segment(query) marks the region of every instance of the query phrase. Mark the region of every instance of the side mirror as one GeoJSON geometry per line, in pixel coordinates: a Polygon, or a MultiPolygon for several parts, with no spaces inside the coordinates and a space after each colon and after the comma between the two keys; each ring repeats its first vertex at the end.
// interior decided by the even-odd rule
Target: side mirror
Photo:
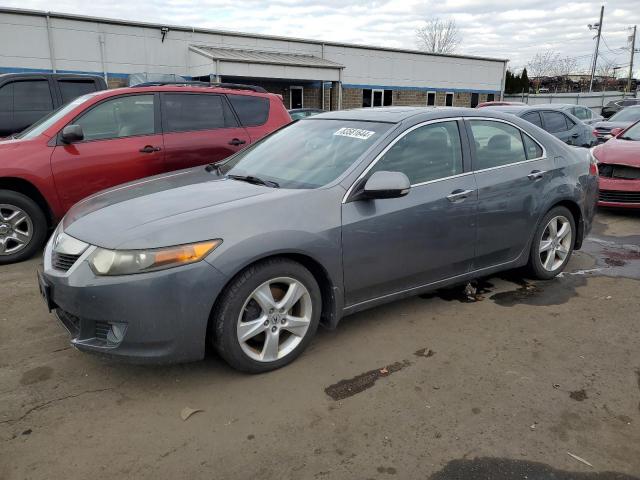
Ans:
{"type": "Polygon", "coordinates": [[[62,131],[61,138],[63,142],[68,144],[84,140],[84,134],[81,125],[67,125],[62,131]]]}
{"type": "Polygon", "coordinates": [[[371,175],[364,185],[363,198],[375,199],[397,198],[407,195],[411,187],[410,180],[403,172],[377,171],[371,175]]]}
{"type": "Polygon", "coordinates": [[[619,127],[615,127],[617,128],[613,128],[610,132],[610,135],[613,137],[617,137],[618,135],[624,131],[624,129],[619,127]]]}

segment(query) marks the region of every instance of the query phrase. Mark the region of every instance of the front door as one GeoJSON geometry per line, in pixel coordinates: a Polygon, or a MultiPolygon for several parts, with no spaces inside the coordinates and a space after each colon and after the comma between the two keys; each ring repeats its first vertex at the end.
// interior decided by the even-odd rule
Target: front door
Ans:
{"type": "Polygon", "coordinates": [[[303,87],[299,87],[293,86],[295,87],[290,87],[290,109],[299,109],[304,107],[303,100],[303,87]]]}
{"type": "Polygon", "coordinates": [[[474,255],[476,200],[476,188],[473,174],[464,170],[459,123],[455,121],[440,121],[415,127],[397,140],[367,173],[367,177],[375,171],[400,171],[409,176],[412,186],[408,194],[402,198],[347,201],[343,206],[343,257],[346,305],[353,305],[375,298],[414,288],[466,273],[470,269],[474,255]]]}
{"type": "Polygon", "coordinates": [[[170,171],[217,162],[226,158],[250,143],[250,139],[245,129],[239,126],[225,96],[206,93],[161,93],[162,121],[164,136],[164,145],[166,169],[170,171]]]}
{"type": "Polygon", "coordinates": [[[51,166],[59,197],[64,209],[67,209],[80,200],[98,191],[126,182],[164,172],[163,152],[163,138],[157,127],[154,94],[120,96],[108,99],[92,107],[70,123],[82,126],[84,136],[84,140],[71,144],[57,143],[51,158],[51,166]]]}
{"type": "Polygon", "coordinates": [[[474,265],[474,270],[486,268],[515,260],[525,249],[536,227],[544,201],[544,193],[554,173],[554,161],[545,157],[543,148],[528,135],[509,123],[492,120],[469,120],[467,125],[473,147],[473,163],[478,191],[478,235],[474,265]]]}

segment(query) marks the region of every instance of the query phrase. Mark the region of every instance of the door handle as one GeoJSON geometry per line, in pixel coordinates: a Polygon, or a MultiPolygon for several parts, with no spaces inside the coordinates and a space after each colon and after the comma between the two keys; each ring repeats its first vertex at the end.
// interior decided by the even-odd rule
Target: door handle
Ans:
{"type": "Polygon", "coordinates": [[[161,147],[149,145],[146,145],[146,146],[140,149],[139,152],[144,153],[153,153],[161,150],[161,147]]]}
{"type": "Polygon", "coordinates": [[[575,133],[570,136],[573,138],[577,138],[581,135],[579,133],[575,133]]]}
{"type": "Polygon", "coordinates": [[[528,179],[532,181],[538,180],[542,178],[546,172],[547,171],[534,170],[529,174],[527,175],[528,179]]]}
{"type": "Polygon", "coordinates": [[[470,194],[474,192],[474,190],[467,190],[457,189],[452,192],[446,197],[450,202],[454,203],[458,203],[464,201],[470,194]]]}
{"type": "Polygon", "coordinates": [[[229,144],[230,145],[237,146],[245,144],[246,142],[245,140],[237,139],[239,138],[235,138],[228,142],[229,144]]]}

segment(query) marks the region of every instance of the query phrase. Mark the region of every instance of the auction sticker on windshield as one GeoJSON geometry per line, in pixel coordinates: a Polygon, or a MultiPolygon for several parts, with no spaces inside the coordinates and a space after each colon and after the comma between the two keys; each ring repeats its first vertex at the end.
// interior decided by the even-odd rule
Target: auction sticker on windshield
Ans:
{"type": "Polygon", "coordinates": [[[362,129],[343,127],[334,133],[334,135],[360,139],[365,140],[371,137],[375,132],[362,129]]]}

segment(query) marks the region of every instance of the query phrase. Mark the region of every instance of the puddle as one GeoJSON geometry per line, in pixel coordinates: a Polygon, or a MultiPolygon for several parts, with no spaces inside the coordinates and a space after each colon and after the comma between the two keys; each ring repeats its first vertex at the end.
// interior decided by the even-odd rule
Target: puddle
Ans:
{"type": "Polygon", "coordinates": [[[579,402],[583,401],[588,398],[585,389],[580,389],[582,390],[571,391],[569,394],[570,398],[574,400],[579,402]]]}
{"type": "MultiPolygon", "coordinates": [[[[595,268],[585,271],[585,274],[615,277],[623,277],[635,279],[640,279],[640,236],[618,237],[613,237],[601,235],[592,235],[587,237],[580,252],[584,253],[590,257],[595,261],[595,268]]],[[[579,274],[579,272],[568,272],[563,275],[579,274]]]]}
{"type": "Polygon", "coordinates": [[[494,286],[493,284],[484,279],[472,280],[469,284],[455,286],[453,287],[440,289],[429,293],[420,295],[419,297],[425,299],[439,298],[446,301],[458,301],[464,303],[472,303],[483,300],[485,295],[491,292],[494,286]]]}
{"type": "Polygon", "coordinates": [[[386,377],[412,364],[406,359],[401,362],[396,362],[385,367],[366,372],[349,379],[342,380],[335,384],[331,385],[325,389],[325,393],[331,397],[334,401],[342,400],[357,394],[372,387],[379,378],[386,377]]]}
{"type": "Polygon", "coordinates": [[[545,306],[560,305],[565,303],[577,295],[576,288],[587,283],[585,278],[576,276],[557,278],[547,281],[543,281],[535,283],[531,283],[521,278],[514,277],[510,275],[504,275],[500,278],[519,285],[517,289],[496,293],[490,297],[495,303],[502,306],[509,307],[520,304],[536,306],[545,306]]]}
{"type": "MultiPolygon", "coordinates": [[[[616,472],[581,472],[560,470],[543,463],[502,458],[483,457],[474,459],[462,459],[450,461],[443,469],[430,476],[428,480],[484,480],[488,479],[495,480],[532,479],[539,480],[640,480],[640,478],[616,472]]],[[[577,461],[575,462],[583,468],[587,467],[577,461]]]]}

